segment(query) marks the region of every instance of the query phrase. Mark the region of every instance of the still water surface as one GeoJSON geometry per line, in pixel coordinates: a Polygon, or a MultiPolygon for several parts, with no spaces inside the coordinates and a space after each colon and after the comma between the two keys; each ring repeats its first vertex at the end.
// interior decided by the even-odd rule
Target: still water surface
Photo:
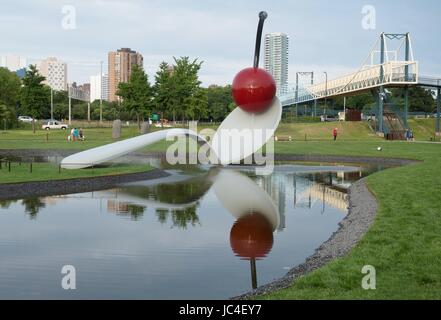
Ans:
{"type": "Polygon", "coordinates": [[[172,176],[162,179],[125,184],[111,190],[0,202],[0,298],[94,298],[199,299],[226,298],[243,293],[282,276],[292,267],[301,263],[338,229],[338,224],[347,214],[347,190],[351,183],[379,168],[350,166],[315,166],[284,163],[277,166],[271,176],[256,176],[252,168],[240,167],[225,169],[200,167],[190,170],[170,170],[172,176]],[[63,290],[61,286],[61,270],[64,265],[73,265],[76,270],[76,290],[63,290]]]}

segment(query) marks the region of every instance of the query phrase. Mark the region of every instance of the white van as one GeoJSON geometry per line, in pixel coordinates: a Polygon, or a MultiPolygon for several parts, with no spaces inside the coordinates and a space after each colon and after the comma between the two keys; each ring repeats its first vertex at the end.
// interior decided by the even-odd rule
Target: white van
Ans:
{"type": "Polygon", "coordinates": [[[42,129],[46,130],[57,129],[66,130],[68,127],[68,125],[60,122],[58,121],[48,121],[47,123],[42,125],[42,129]]]}

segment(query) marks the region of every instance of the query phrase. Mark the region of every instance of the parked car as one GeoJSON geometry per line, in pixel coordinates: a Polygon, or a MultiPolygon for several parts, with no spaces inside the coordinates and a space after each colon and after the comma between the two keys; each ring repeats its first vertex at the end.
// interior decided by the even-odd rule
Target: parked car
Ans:
{"type": "Polygon", "coordinates": [[[57,129],[65,130],[68,129],[68,125],[61,122],[54,120],[56,121],[49,121],[46,123],[42,125],[42,129],[46,130],[57,129]]]}
{"type": "Polygon", "coordinates": [[[172,127],[172,126],[167,119],[161,119],[161,120],[155,123],[155,127],[159,128],[161,127],[168,128],[172,127]]]}
{"type": "Polygon", "coordinates": [[[18,119],[18,121],[30,123],[33,121],[33,118],[28,116],[19,116],[18,119]]]}
{"type": "Polygon", "coordinates": [[[322,122],[330,122],[337,121],[339,120],[335,117],[326,115],[324,115],[320,116],[321,123],[322,122]]]}

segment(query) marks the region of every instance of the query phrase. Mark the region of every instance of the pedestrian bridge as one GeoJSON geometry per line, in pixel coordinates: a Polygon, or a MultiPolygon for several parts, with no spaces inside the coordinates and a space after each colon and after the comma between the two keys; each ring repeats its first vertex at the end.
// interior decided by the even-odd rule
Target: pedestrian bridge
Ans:
{"type": "Polygon", "coordinates": [[[416,86],[437,90],[437,111],[436,132],[440,132],[441,104],[441,79],[432,77],[420,76],[418,62],[414,58],[410,34],[406,33],[401,34],[381,33],[379,37],[359,69],[349,74],[332,79],[328,79],[327,73],[323,72],[327,78],[324,82],[314,83],[314,72],[296,72],[296,83],[288,89],[286,93],[279,94],[279,99],[283,107],[293,105],[314,103],[316,111],[317,101],[323,99],[331,99],[342,96],[349,96],[367,92],[372,93],[376,101],[375,115],[377,124],[375,130],[380,133],[385,134],[391,131],[383,123],[389,114],[393,119],[398,118],[403,125],[403,131],[407,126],[407,119],[409,104],[409,87],[416,86]],[[399,111],[388,96],[386,87],[402,87],[404,92],[404,110],[399,111]],[[299,85],[299,76],[310,76],[309,85],[299,85]],[[392,41],[399,44],[392,48],[392,41]],[[394,112],[390,112],[391,108],[396,108],[394,112]]]}
{"type": "Polygon", "coordinates": [[[377,88],[381,86],[388,87],[392,87],[414,85],[418,84],[418,61],[390,61],[379,65],[365,66],[361,69],[353,73],[325,82],[303,87],[298,90],[294,89],[284,95],[281,96],[282,106],[308,102],[325,98],[333,98],[339,96],[348,96],[377,88]]]}

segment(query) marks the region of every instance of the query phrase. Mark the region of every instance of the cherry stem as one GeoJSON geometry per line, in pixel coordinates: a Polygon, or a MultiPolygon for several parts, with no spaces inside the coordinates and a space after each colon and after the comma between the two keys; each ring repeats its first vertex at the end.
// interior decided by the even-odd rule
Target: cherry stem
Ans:
{"type": "Polygon", "coordinates": [[[259,64],[259,60],[261,43],[262,33],[264,22],[268,15],[265,11],[261,11],[259,14],[259,21],[257,30],[256,41],[255,49],[254,62],[254,68],[258,68],[259,64]]]}

